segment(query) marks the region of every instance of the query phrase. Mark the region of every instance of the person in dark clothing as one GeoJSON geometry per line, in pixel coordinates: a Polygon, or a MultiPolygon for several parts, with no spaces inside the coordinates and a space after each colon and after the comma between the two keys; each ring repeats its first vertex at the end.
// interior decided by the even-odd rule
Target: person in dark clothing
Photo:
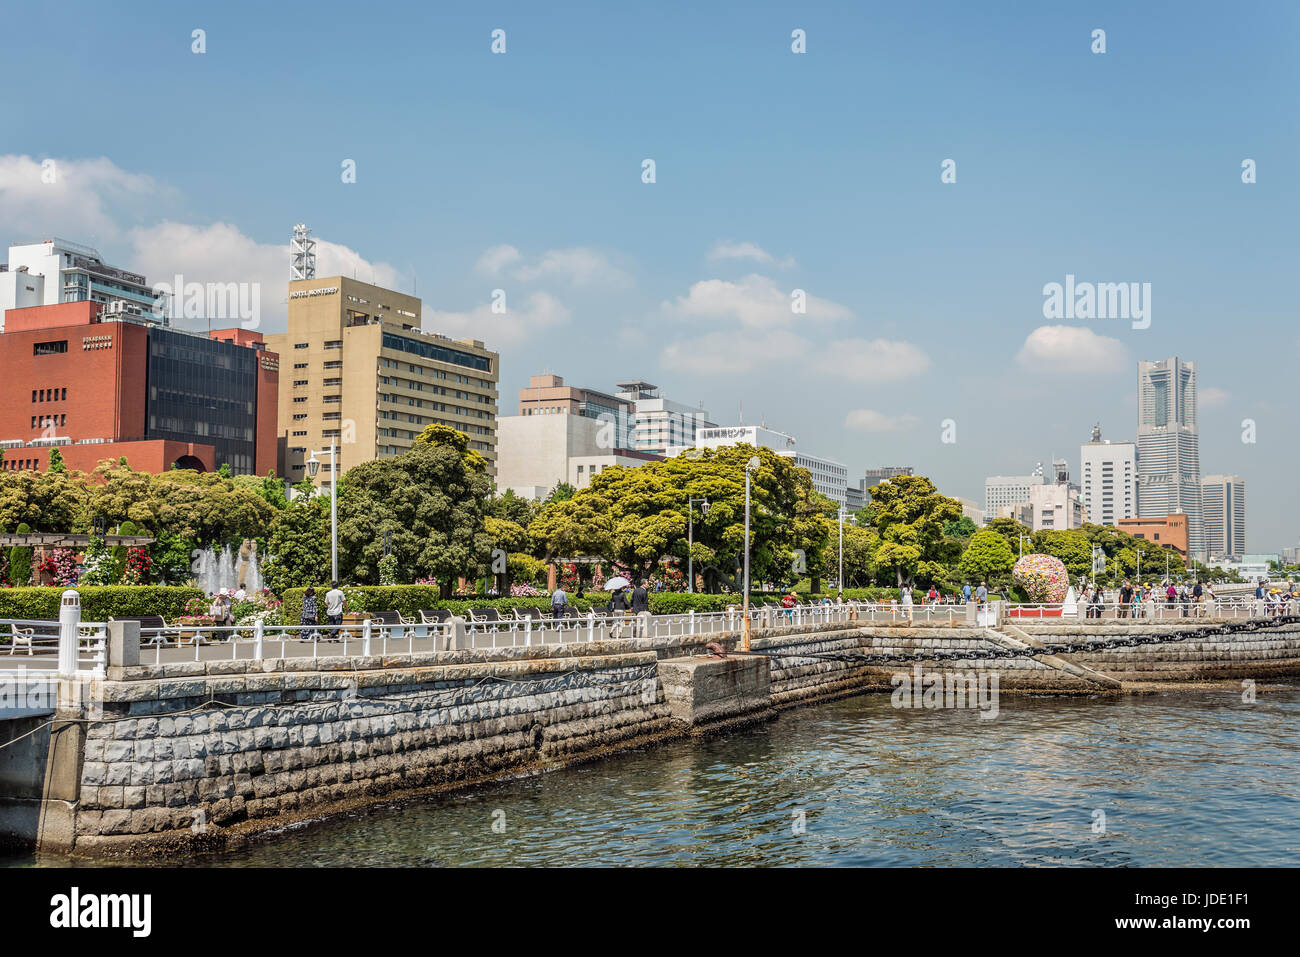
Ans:
{"type": "Polygon", "coordinates": [[[1120,590],[1118,616],[1124,618],[1128,617],[1129,610],[1132,603],[1134,590],[1131,584],[1126,579],[1120,590]]]}
{"type": "Polygon", "coordinates": [[[649,610],[648,601],[648,592],[645,582],[641,582],[632,592],[631,597],[631,610],[635,614],[649,610]]]}
{"type": "Polygon", "coordinates": [[[614,591],[611,598],[611,608],[614,618],[612,637],[619,638],[623,636],[624,625],[629,606],[628,589],[626,586],[614,591]]]}

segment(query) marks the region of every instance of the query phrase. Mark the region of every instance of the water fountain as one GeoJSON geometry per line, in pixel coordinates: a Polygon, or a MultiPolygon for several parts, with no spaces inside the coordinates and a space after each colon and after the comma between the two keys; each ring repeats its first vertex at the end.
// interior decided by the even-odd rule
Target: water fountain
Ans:
{"type": "Polygon", "coordinates": [[[212,594],[224,588],[232,592],[242,583],[249,593],[260,591],[263,586],[263,578],[260,570],[255,542],[250,541],[243,542],[237,555],[228,544],[218,551],[213,548],[198,551],[194,566],[197,586],[207,594],[212,594]]]}

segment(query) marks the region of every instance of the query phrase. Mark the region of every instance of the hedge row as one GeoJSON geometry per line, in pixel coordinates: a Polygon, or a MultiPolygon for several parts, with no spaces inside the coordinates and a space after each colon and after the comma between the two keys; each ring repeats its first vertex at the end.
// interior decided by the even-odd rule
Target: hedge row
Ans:
{"type": "MultiPolygon", "coordinates": [[[[406,617],[417,618],[421,609],[446,608],[462,616],[471,608],[495,608],[502,612],[516,609],[537,608],[549,613],[550,601],[548,596],[440,600],[435,586],[399,585],[395,586],[345,586],[349,610],[380,611],[397,611],[406,617]]],[[[681,614],[693,609],[700,612],[722,611],[740,601],[736,594],[712,594],[677,592],[650,593],[650,611],[656,614],[681,614]]],[[[301,618],[302,601],[305,588],[286,589],[282,596],[284,621],[296,624],[301,618]]],[[[887,600],[898,597],[896,588],[845,589],[845,597],[857,600],[887,600]]],[[[601,592],[590,592],[582,595],[569,595],[569,602],[581,612],[609,603],[609,594],[601,592]]],[[[324,617],[324,597],[328,585],[316,588],[318,615],[324,617]]],[[[780,598],[775,595],[753,595],[754,602],[780,598]]]]}
{"type": "MultiPolygon", "coordinates": [[[[179,586],[139,586],[116,585],[112,586],[88,586],[77,588],[81,602],[82,620],[104,622],[110,617],[118,618],[159,615],[169,619],[183,614],[186,603],[195,598],[203,598],[203,592],[198,588],[179,586]]],[[[0,588],[0,618],[31,619],[58,619],[61,597],[66,588],[43,586],[0,588]]]]}

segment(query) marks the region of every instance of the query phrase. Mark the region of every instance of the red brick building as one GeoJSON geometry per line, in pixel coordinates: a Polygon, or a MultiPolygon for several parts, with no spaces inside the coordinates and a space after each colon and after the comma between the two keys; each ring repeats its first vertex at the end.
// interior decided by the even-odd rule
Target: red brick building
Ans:
{"type": "Polygon", "coordinates": [[[85,301],[7,310],[0,338],[0,374],[5,400],[0,406],[0,439],[4,469],[47,467],[51,447],[57,447],[68,467],[90,472],[101,460],[124,457],[134,470],[159,472],[176,467],[214,470],[225,462],[235,474],[265,474],[275,467],[278,396],[278,356],[265,351],[261,334],[242,329],[219,330],[203,336],[136,319],[109,317],[98,302],[85,301]]]}

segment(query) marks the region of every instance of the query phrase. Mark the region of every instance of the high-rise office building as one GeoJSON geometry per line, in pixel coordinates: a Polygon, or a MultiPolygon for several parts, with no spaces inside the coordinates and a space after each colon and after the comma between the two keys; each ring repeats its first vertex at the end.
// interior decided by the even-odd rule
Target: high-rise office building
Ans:
{"type": "Polygon", "coordinates": [[[1154,518],[1180,512],[1188,516],[1188,549],[1191,556],[1202,560],[1206,557],[1202,518],[1197,401],[1196,364],[1174,357],[1163,360],[1138,362],[1138,516],[1154,518]]]}
{"type": "Polygon", "coordinates": [[[662,397],[655,385],[638,380],[629,380],[616,383],[619,397],[631,402],[634,408],[633,435],[633,446],[637,451],[666,456],[669,446],[693,446],[699,429],[716,427],[702,408],[695,408],[662,397]]]}
{"type": "Polygon", "coordinates": [[[1102,440],[1100,425],[1092,430],[1091,441],[1081,445],[1081,472],[1080,477],[1081,499],[1086,515],[1086,520],[1094,524],[1115,525],[1118,520],[1136,517],[1138,513],[1137,448],[1135,442],[1102,440]]]}
{"type": "Polygon", "coordinates": [[[1202,504],[1202,518],[1206,551],[1211,559],[1241,560],[1246,547],[1245,479],[1235,475],[1209,475],[1201,479],[1202,504]]]}
{"type": "Polygon", "coordinates": [[[124,316],[147,320],[153,320],[157,295],[141,275],[105,264],[96,249],[58,238],[35,243],[10,246],[8,254],[8,262],[0,266],[0,331],[4,328],[5,313],[11,309],[76,302],[96,302],[103,306],[102,314],[108,319],[124,316]]]}
{"type": "Polygon", "coordinates": [[[519,415],[524,417],[548,415],[573,415],[599,421],[603,425],[600,431],[601,441],[606,449],[633,449],[634,403],[626,398],[587,388],[566,385],[562,376],[546,374],[531,376],[527,388],[519,390],[519,415]]]}
{"type": "Polygon", "coordinates": [[[1032,475],[986,476],[984,512],[986,520],[998,517],[1007,517],[1006,510],[1027,503],[1030,497],[1030,488],[1045,484],[1045,479],[1040,466],[1032,475]]]}
{"type": "MultiPolygon", "coordinates": [[[[311,453],[338,444],[340,475],[359,463],[406,452],[426,426],[438,422],[467,434],[470,446],[487,460],[490,474],[495,478],[498,356],[477,340],[458,340],[420,331],[421,302],[418,298],[341,276],[290,281],[288,332],[267,337],[268,346],[279,352],[285,377],[280,390],[279,417],[281,472],[293,484],[308,476],[304,466],[311,453]]],[[[326,487],[332,480],[324,458],[315,483],[326,487]]]]}

